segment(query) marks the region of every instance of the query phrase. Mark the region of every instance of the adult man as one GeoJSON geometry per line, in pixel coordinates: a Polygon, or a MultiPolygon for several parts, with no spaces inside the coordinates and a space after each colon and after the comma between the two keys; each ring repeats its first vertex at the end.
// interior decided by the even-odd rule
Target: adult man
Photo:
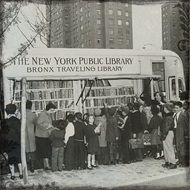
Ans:
{"type": "Polygon", "coordinates": [[[180,102],[175,102],[174,105],[174,113],[175,111],[174,118],[174,129],[175,133],[176,147],[179,161],[179,165],[182,167],[186,166],[185,165],[185,154],[186,150],[185,141],[185,136],[188,130],[188,119],[186,115],[182,111],[182,103],[180,102]]]}

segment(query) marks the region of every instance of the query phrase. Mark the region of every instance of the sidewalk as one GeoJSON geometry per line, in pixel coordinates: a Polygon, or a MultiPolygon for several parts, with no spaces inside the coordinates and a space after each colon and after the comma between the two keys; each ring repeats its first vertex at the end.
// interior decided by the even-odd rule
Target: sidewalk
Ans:
{"type": "MultiPolygon", "coordinates": [[[[184,187],[188,186],[188,182],[187,178],[188,168],[179,168],[171,170],[166,169],[161,166],[164,162],[164,160],[155,160],[151,158],[147,158],[140,162],[129,164],[120,164],[112,166],[99,166],[98,168],[91,170],[85,170],[54,172],[49,171],[47,172],[41,170],[37,170],[34,174],[29,174],[29,184],[26,186],[36,186],[40,185],[44,186],[48,184],[51,186],[57,186],[62,188],[77,187],[86,187],[107,188],[111,188],[131,186],[140,186],[144,185],[157,186],[162,185],[169,187],[184,187]]],[[[6,177],[4,184],[9,187],[16,187],[23,186],[23,181],[17,178],[14,183],[6,177]]]]}

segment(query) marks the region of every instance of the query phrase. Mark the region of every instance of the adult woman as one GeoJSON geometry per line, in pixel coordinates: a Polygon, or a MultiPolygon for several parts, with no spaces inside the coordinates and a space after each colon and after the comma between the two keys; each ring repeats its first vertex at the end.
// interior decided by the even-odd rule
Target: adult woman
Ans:
{"type": "Polygon", "coordinates": [[[56,107],[53,103],[49,102],[46,106],[46,110],[45,110],[39,114],[37,121],[36,132],[36,148],[37,154],[39,157],[39,158],[43,159],[44,169],[50,169],[49,160],[49,159],[51,155],[51,147],[49,138],[50,132],[54,127],[53,127],[52,123],[52,119],[50,114],[54,112],[56,108],[56,107]]]}
{"type": "Polygon", "coordinates": [[[29,163],[31,173],[32,172],[34,172],[34,167],[35,153],[36,149],[35,134],[35,130],[37,118],[36,114],[31,111],[32,106],[32,102],[28,100],[27,99],[26,106],[26,150],[27,156],[29,163]]]}

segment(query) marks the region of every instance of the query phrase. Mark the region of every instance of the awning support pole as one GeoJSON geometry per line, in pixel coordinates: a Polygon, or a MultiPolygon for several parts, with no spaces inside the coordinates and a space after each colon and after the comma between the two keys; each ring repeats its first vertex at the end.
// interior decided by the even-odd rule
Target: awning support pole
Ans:
{"type": "Polygon", "coordinates": [[[25,138],[26,134],[25,136],[26,122],[26,78],[22,78],[22,91],[21,108],[21,158],[23,174],[23,178],[24,184],[27,184],[28,182],[28,175],[26,159],[25,146],[25,138]]]}

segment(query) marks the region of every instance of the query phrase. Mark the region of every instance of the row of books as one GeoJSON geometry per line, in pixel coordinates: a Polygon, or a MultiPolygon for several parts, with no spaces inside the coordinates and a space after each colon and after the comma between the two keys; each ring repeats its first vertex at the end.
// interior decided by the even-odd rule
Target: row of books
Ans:
{"type": "Polygon", "coordinates": [[[129,103],[134,102],[134,97],[132,96],[128,97],[124,96],[123,97],[107,98],[103,99],[105,98],[101,99],[95,98],[90,100],[88,99],[86,100],[85,105],[87,108],[98,107],[102,107],[104,106],[104,102],[105,103],[110,106],[115,106],[125,104],[125,105],[129,103]]]}
{"type": "Polygon", "coordinates": [[[36,100],[51,99],[58,99],[73,98],[73,89],[59,89],[61,90],[56,91],[58,90],[54,91],[42,91],[34,92],[32,91],[28,92],[28,98],[31,100],[36,100]]]}
{"type": "MultiPolygon", "coordinates": [[[[62,80],[58,81],[28,81],[26,87],[28,89],[44,89],[48,88],[46,89],[53,88],[72,88],[73,86],[73,81],[65,81],[62,80]]],[[[16,84],[15,89],[17,90],[21,90],[21,84],[20,82],[16,82],[16,84]]]]}
{"type": "MultiPolygon", "coordinates": [[[[134,88],[132,87],[128,87],[114,88],[110,88],[112,87],[108,88],[102,89],[104,88],[98,89],[91,89],[90,93],[89,94],[90,97],[103,96],[110,96],[125,95],[133,95],[134,93],[134,88]]],[[[88,92],[88,89],[85,91],[87,95],[88,92]]]]}

